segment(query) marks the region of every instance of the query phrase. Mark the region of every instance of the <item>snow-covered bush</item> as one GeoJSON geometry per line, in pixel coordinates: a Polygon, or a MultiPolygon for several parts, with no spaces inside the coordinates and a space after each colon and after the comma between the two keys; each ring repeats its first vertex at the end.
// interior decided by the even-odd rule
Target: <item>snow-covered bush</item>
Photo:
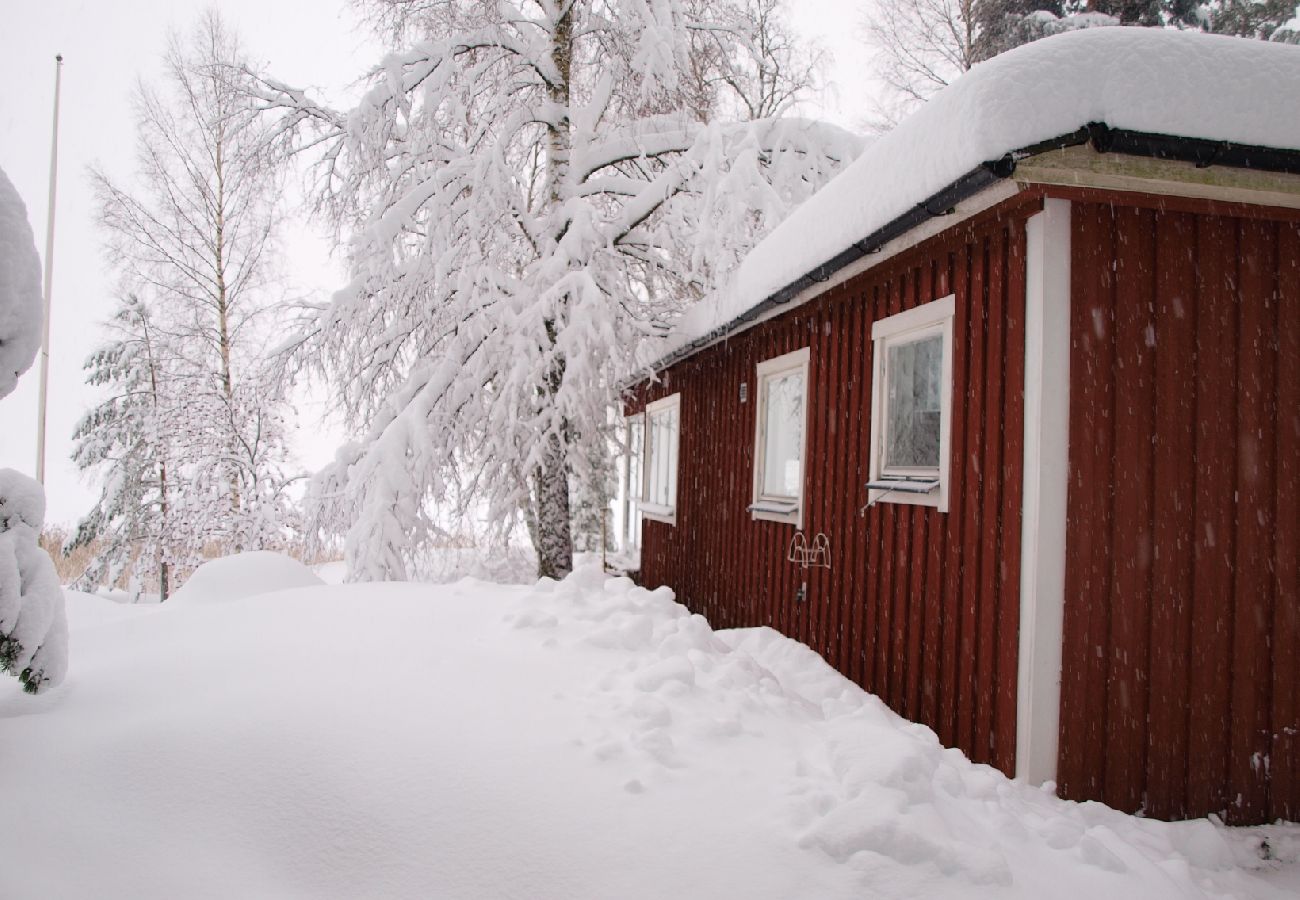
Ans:
{"type": "Polygon", "coordinates": [[[19,376],[29,368],[33,361],[41,340],[42,310],[40,264],[24,204],[4,171],[0,168],[0,399],[12,392],[19,376]]]}
{"type": "Polygon", "coordinates": [[[44,491],[37,482],[11,469],[2,469],[0,473],[0,669],[18,676],[26,691],[33,693],[62,681],[67,665],[67,627],[63,594],[53,562],[37,543],[45,513],[44,491]]]}

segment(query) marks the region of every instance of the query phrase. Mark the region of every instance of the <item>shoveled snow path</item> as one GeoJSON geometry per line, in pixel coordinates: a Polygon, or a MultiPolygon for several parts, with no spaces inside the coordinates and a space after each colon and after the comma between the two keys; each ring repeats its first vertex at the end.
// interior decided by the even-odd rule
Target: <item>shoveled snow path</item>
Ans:
{"type": "Polygon", "coordinates": [[[129,607],[85,595],[68,596],[74,645],[67,683],[46,697],[0,694],[0,785],[8,813],[0,860],[4,897],[194,897],[687,898],[1288,896],[1237,865],[1251,842],[1202,822],[1171,826],[1061,802],[940,748],[928,730],[902,721],[799,645],[765,629],[716,633],[669,598],[585,571],[563,583],[516,589],[467,581],[445,587],[397,584],[313,587],[205,604],[129,607]]]}

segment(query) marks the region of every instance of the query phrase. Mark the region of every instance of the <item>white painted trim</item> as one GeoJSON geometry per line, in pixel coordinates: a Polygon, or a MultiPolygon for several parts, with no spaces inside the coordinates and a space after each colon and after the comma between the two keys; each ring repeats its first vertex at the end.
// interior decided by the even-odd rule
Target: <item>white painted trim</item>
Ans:
{"type": "Polygon", "coordinates": [[[807,469],[806,451],[807,447],[808,400],[811,396],[810,383],[810,346],[760,362],[756,367],[755,435],[751,514],[754,519],[792,524],[798,529],[802,529],[807,469]],[[802,370],[804,378],[804,425],[800,450],[800,466],[799,495],[793,498],[775,497],[761,493],[766,451],[766,415],[767,395],[765,389],[765,380],[796,370],[802,370]],[[771,508],[777,505],[791,505],[795,508],[788,513],[771,508]]]}
{"type": "Polygon", "coordinates": [[[681,400],[681,393],[675,393],[657,401],[647,404],[644,411],[645,418],[644,439],[646,443],[642,458],[643,480],[641,497],[645,498],[649,492],[649,480],[652,467],[650,453],[650,438],[653,418],[656,414],[673,408],[677,408],[677,428],[673,436],[675,444],[673,450],[673,490],[672,503],[668,505],[655,504],[643,499],[637,501],[638,508],[643,518],[666,523],[675,526],[677,522],[677,499],[680,488],[680,437],[682,422],[680,410],[681,400]]]}
{"type": "Polygon", "coordinates": [[[945,317],[952,318],[955,313],[955,295],[952,294],[920,305],[888,317],[874,321],[872,328],[872,340],[889,337],[902,333],[922,329],[936,324],[941,319],[945,317]]]}
{"type": "Polygon", "coordinates": [[[879,502],[895,504],[936,507],[940,512],[948,512],[951,455],[950,435],[953,377],[953,324],[955,312],[955,295],[948,295],[872,323],[872,337],[874,341],[868,482],[883,480],[883,454],[885,413],[883,396],[885,387],[885,346],[896,337],[939,329],[943,339],[939,461],[937,471],[926,470],[915,472],[918,476],[938,478],[938,491],[919,493],[868,489],[868,504],[879,502]]]}
{"type": "Polygon", "coordinates": [[[1024,464],[1018,682],[1016,777],[1036,785],[1057,779],[1065,576],[1070,384],[1071,203],[1047,198],[1044,210],[1027,220],[1024,464]]]}

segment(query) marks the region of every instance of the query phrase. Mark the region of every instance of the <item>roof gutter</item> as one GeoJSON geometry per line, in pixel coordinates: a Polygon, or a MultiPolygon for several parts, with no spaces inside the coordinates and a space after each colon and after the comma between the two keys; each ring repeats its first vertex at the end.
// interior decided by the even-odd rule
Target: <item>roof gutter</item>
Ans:
{"type": "MultiPolygon", "coordinates": [[[[1115,153],[1192,163],[1201,168],[1217,165],[1300,175],[1300,150],[1271,148],[1110,128],[1103,123],[1089,123],[1076,131],[1032,145],[980,164],[899,216],[799,278],[781,288],[735,318],[657,360],[650,368],[655,373],[738,331],[794,299],[807,288],[826,281],[841,270],[929,220],[952,213],[956,205],[997,182],[1011,177],[1020,161],[1050,151],[1089,143],[1099,153],[1115,153]]],[[[644,376],[624,382],[624,389],[643,380],[644,376]]]]}

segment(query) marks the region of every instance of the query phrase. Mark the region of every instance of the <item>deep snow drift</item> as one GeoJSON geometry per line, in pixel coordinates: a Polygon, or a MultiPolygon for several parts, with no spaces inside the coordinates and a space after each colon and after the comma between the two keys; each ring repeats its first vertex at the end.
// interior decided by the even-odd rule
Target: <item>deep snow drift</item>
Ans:
{"type": "MultiPolygon", "coordinates": [[[[319,586],[252,595],[265,560],[225,560],[232,596],[223,602],[131,606],[80,593],[68,595],[76,652],[64,687],[33,699],[0,685],[0,786],[10,827],[0,845],[0,893],[6,897],[115,898],[233,897],[644,898],[1082,897],[1284,897],[1296,865],[1259,861],[1258,831],[1232,832],[1203,821],[1170,825],[1123,816],[1097,804],[1066,804],[939,747],[929,729],[902,721],[803,647],[766,629],[716,633],[661,591],[649,592],[586,569],[562,583],[508,588],[468,580],[442,587],[405,584],[319,586]]],[[[1290,826],[1266,829],[1275,850],[1295,857],[1300,833],[1290,826]]]]}
{"type": "Polygon", "coordinates": [[[211,560],[199,566],[172,597],[172,601],[184,603],[225,601],[284,589],[322,585],[326,582],[304,564],[281,553],[263,550],[245,552],[228,557],[211,560]]]}

